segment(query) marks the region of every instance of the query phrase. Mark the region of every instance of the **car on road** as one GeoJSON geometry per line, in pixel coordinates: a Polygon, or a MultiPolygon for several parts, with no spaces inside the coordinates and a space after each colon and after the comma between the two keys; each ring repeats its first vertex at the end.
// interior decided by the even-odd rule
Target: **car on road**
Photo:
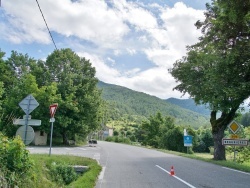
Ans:
{"type": "Polygon", "coordinates": [[[89,146],[92,147],[96,147],[97,143],[97,140],[93,139],[89,140],[89,146]]]}

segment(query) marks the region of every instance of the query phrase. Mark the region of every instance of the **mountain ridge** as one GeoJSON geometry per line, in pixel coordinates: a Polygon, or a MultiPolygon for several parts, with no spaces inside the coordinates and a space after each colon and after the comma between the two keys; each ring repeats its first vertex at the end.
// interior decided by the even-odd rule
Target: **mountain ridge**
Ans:
{"type": "Polygon", "coordinates": [[[166,101],[179,106],[183,108],[188,109],[195,112],[205,115],[209,116],[210,115],[210,111],[208,105],[197,105],[193,99],[192,98],[186,99],[179,99],[171,97],[171,98],[166,99],[166,101]]]}
{"type": "Polygon", "coordinates": [[[180,125],[189,125],[193,127],[197,128],[202,125],[206,125],[209,124],[208,116],[203,114],[198,113],[189,109],[187,109],[154,96],[141,92],[135,91],[131,89],[113,84],[109,84],[99,81],[97,87],[102,90],[102,98],[108,103],[109,109],[109,118],[113,119],[118,118],[125,115],[129,118],[138,117],[136,118],[146,119],[155,114],[159,112],[164,116],[170,116],[174,118],[176,123],[180,125]]]}

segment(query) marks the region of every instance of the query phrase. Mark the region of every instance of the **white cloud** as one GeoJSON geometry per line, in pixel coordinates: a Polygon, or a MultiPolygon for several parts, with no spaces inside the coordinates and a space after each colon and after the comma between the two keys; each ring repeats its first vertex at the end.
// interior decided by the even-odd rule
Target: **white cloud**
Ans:
{"type": "Polygon", "coordinates": [[[127,48],[126,51],[127,49],[128,54],[132,55],[136,54],[136,50],[134,49],[127,48]]]}
{"type": "Polygon", "coordinates": [[[111,65],[114,66],[115,64],[115,60],[109,57],[107,59],[108,62],[111,62],[111,65]]]}
{"type": "Polygon", "coordinates": [[[105,63],[101,58],[96,55],[93,55],[88,53],[78,52],[77,54],[82,57],[86,57],[84,58],[89,59],[92,65],[92,66],[96,68],[96,74],[97,78],[104,82],[110,83],[110,81],[115,79],[116,78],[121,76],[121,73],[117,70],[113,68],[112,68],[105,63]]]}
{"type": "Polygon", "coordinates": [[[168,74],[168,70],[159,67],[153,68],[142,72],[139,68],[136,68],[126,72],[123,74],[117,70],[107,65],[100,57],[94,56],[90,54],[84,53],[79,52],[78,55],[87,59],[89,59],[92,64],[96,69],[97,73],[97,78],[104,82],[112,84],[119,85],[138,91],[146,93],[164,99],[175,96],[175,97],[179,98],[183,95],[177,91],[173,91],[173,87],[175,86],[175,82],[173,78],[168,74]]]}
{"type": "Polygon", "coordinates": [[[203,11],[194,9],[186,6],[186,5],[180,2],[175,4],[173,8],[166,7],[161,9],[161,13],[160,16],[163,23],[164,30],[152,30],[151,33],[153,39],[157,42],[155,46],[147,49],[146,48],[145,52],[149,59],[153,61],[156,65],[166,67],[170,67],[174,62],[182,57],[186,52],[186,46],[193,44],[198,41],[198,37],[201,35],[200,31],[196,30],[194,23],[198,20],[204,18],[203,11]]]}
{"type": "Polygon", "coordinates": [[[115,6],[118,10],[118,15],[119,15],[126,21],[130,24],[134,26],[138,29],[153,28],[157,27],[157,22],[156,18],[152,15],[152,13],[141,7],[137,4],[133,2],[128,2],[124,0],[119,0],[121,1],[114,0],[113,2],[115,6]]]}
{"type": "MultiPolygon", "coordinates": [[[[104,82],[120,85],[163,98],[174,97],[180,97],[181,93],[171,90],[176,84],[172,76],[168,73],[167,69],[171,67],[176,60],[181,58],[186,52],[186,46],[195,43],[200,35],[200,32],[196,30],[194,23],[198,20],[204,18],[203,11],[193,9],[180,2],[176,3],[174,7],[164,6],[155,3],[147,5],[143,4],[144,1],[108,0],[81,0],[72,2],[71,0],[44,0],[38,1],[51,31],[56,40],[57,47],[70,47],[80,55],[89,59],[97,71],[97,77],[104,82]],[[149,66],[154,68],[143,68],[145,62],[131,62],[132,57],[136,57],[137,53],[144,54],[148,60],[153,64],[149,66]],[[119,58],[123,58],[130,55],[130,61],[132,66],[130,70],[122,70],[123,66],[118,70],[113,67],[120,65],[119,58]]],[[[0,20],[0,30],[1,34],[0,39],[15,43],[23,44],[24,43],[51,44],[51,40],[45,24],[37,5],[34,0],[9,0],[4,2],[4,11],[2,15],[4,19],[0,20]]]]}
{"type": "Polygon", "coordinates": [[[30,43],[35,41],[39,43],[49,44],[50,40],[50,39],[47,31],[45,30],[44,23],[40,14],[38,11],[38,8],[35,2],[30,0],[26,3],[30,3],[28,7],[23,1],[6,1],[3,6],[5,13],[6,22],[4,22],[0,23],[1,25],[1,33],[2,33],[1,37],[13,43],[18,43],[16,44],[25,43],[30,43]],[[15,6],[12,5],[15,4],[15,6]]]}
{"type": "Polygon", "coordinates": [[[141,69],[139,68],[135,68],[131,70],[125,72],[125,76],[129,78],[132,77],[133,77],[139,72],[140,72],[141,69]]]}
{"type": "MultiPolygon", "coordinates": [[[[121,42],[122,38],[129,30],[128,26],[116,15],[116,12],[109,8],[105,2],[106,1],[94,0],[83,0],[75,2],[71,2],[70,0],[44,0],[39,2],[40,6],[50,30],[65,36],[75,36],[92,42],[105,48],[109,48],[115,44],[121,42]]],[[[48,43],[50,39],[48,33],[47,29],[37,5],[35,1],[31,0],[25,0],[25,2],[20,0],[8,0],[4,5],[10,26],[9,30],[13,39],[10,41],[19,43],[22,42],[27,42],[27,43],[35,41],[41,43],[48,43]],[[17,34],[13,32],[18,29],[18,33],[24,33],[20,38],[17,34]]]]}

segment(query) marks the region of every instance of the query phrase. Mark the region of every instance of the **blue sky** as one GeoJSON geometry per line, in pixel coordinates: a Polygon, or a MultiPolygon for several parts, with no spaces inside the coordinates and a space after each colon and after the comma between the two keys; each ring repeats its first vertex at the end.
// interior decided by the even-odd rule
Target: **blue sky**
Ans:
{"type": "MultiPolygon", "coordinates": [[[[75,51],[78,55],[90,59],[91,64],[96,68],[97,74],[97,78],[107,83],[119,85],[165,99],[172,97],[180,98],[183,95],[177,91],[172,90],[176,83],[172,76],[168,73],[168,69],[172,67],[174,62],[186,54],[186,46],[196,43],[201,33],[195,28],[194,23],[198,20],[204,20],[205,4],[211,0],[133,0],[38,0],[43,13],[51,32],[56,45],[58,49],[65,48],[70,48],[75,51]]],[[[0,15],[0,47],[1,51],[6,52],[6,58],[10,56],[11,49],[38,59],[45,59],[55,48],[52,42],[41,14],[37,5],[36,0],[1,0],[0,15]]]]}

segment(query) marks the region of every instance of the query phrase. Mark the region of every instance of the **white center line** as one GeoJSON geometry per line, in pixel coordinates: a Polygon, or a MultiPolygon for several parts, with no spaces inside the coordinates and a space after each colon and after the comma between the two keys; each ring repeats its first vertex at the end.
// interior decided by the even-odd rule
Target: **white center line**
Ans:
{"type": "MultiPolygon", "coordinates": [[[[177,179],[188,186],[192,188],[196,188],[196,187],[192,185],[178,177],[174,175],[172,177],[176,178],[177,179]]],[[[166,172],[169,174],[171,173],[158,165],[155,166],[166,172]]]]}

